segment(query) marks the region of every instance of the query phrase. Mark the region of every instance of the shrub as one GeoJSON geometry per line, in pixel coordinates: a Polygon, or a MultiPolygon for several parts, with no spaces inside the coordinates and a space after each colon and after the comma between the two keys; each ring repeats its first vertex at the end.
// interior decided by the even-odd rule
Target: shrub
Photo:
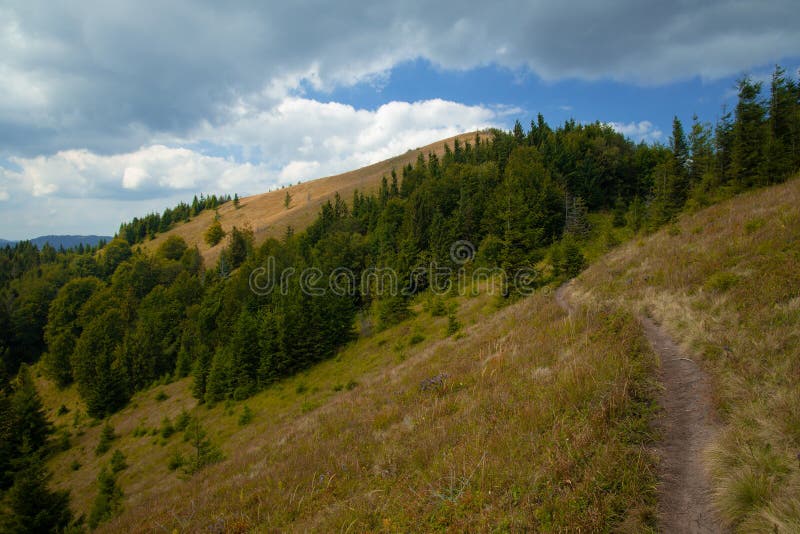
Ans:
{"type": "Polygon", "coordinates": [[[461,325],[456,316],[452,311],[448,316],[447,336],[450,336],[456,333],[461,329],[461,325]]]}
{"type": "Polygon", "coordinates": [[[99,441],[94,453],[98,456],[102,455],[110,449],[111,443],[116,437],[115,433],[113,428],[108,421],[107,421],[101,431],[99,441]]]}
{"type": "Polygon", "coordinates": [[[168,399],[170,397],[162,390],[161,390],[156,394],[155,399],[156,401],[161,402],[168,399]]]}
{"type": "Polygon", "coordinates": [[[184,431],[188,425],[191,420],[191,416],[184,408],[176,418],[174,425],[175,431],[184,431]]]}
{"type": "Polygon", "coordinates": [[[419,333],[414,333],[409,340],[409,345],[413,346],[425,340],[425,336],[419,333]]]}
{"type": "Polygon", "coordinates": [[[182,454],[176,448],[171,454],[168,460],[168,469],[171,471],[177,470],[185,465],[186,461],[182,454]]]}
{"type": "Polygon", "coordinates": [[[161,424],[160,433],[162,438],[167,439],[174,434],[175,430],[169,417],[165,416],[162,420],[161,424]]]}
{"type": "Polygon", "coordinates": [[[114,452],[111,458],[110,463],[111,470],[113,473],[117,473],[127,468],[128,466],[125,455],[119,450],[117,448],[114,452]]]}
{"type": "Polygon", "coordinates": [[[252,422],[253,418],[253,413],[246,404],[245,405],[239,418],[237,423],[241,426],[244,426],[252,422]]]}

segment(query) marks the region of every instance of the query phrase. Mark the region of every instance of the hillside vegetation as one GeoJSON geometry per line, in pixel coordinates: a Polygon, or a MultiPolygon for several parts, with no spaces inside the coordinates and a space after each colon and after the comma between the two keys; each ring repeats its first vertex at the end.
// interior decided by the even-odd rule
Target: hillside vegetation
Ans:
{"type": "MultiPolygon", "coordinates": [[[[418,317],[351,345],[337,357],[242,402],[197,407],[185,380],[136,395],[129,407],[108,419],[118,435],[111,447],[124,453],[129,466],[118,479],[125,496],[121,515],[101,528],[108,532],[157,530],[290,531],[414,531],[425,530],[558,529],[607,530],[616,525],[635,533],[652,527],[655,483],[648,422],[653,409],[652,356],[632,317],[626,313],[578,314],[570,319],[544,293],[493,313],[494,297],[449,297],[445,304],[458,307],[458,320],[465,325],[458,335],[447,336],[447,317],[433,317],[423,301],[415,307],[418,317]],[[179,433],[162,438],[163,418],[175,419],[184,408],[200,419],[226,458],[191,477],[167,469],[173,451],[191,452],[179,433]],[[238,424],[245,406],[253,413],[253,421],[243,427],[238,424]]],[[[73,490],[75,511],[88,514],[95,495],[95,478],[112,453],[94,456],[101,428],[83,421],[73,428],[73,414],[56,417],[77,433],[71,449],[51,459],[57,486],[73,490]]],[[[48,402],[61,403],[60,394],[44,393],[48,402]]]]}
{"type": "Polygon", "coordinates": [[[635,240],[607,255],[581,275],[574,293],[584,302],[616,307],[651,316],[663,324],[713,379],[716,403],[724,430],[708,453],[716,504],[725,519],[740,532],[796,532],[800,530],[800,388],[800,226],[800,178],[763,191],[749,193],[681,219],[648,239],[635,240]]]}

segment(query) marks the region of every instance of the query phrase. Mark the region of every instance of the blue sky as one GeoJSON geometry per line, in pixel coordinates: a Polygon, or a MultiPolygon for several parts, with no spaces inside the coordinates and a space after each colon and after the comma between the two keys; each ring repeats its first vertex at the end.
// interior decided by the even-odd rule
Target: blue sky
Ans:
{"type": "Polygon", "coordinates": [[[722,104],[735,104],[734,81],[745,72],[767,81],[776,62],[795,75],[800,64],[800,12],[790,0],[709,0],[702,2],[667,1],[651,4],[637,0],[546,2],[542,0],[504,0],[493,3],[412,0],[390,3],[355,1],[328,3],[314,0],[286,3],[241,0],[224,4],[199,0],[117,1],[77,0],[69,5],[30,0],[0,4],[0,219],[0,238],[15,239],[62,233],[113,234],[122,220],[168,207],[202,192],[250,194],[363,166],[456,133],[490,126],[509,128],[517,118],[526,126],[540,111],[553,126],[571,117],[581,122],[604,121],[637,141],[667,142],[674,114],[688,125],[694,112],[710,123],[718,118],[722,104]]]}

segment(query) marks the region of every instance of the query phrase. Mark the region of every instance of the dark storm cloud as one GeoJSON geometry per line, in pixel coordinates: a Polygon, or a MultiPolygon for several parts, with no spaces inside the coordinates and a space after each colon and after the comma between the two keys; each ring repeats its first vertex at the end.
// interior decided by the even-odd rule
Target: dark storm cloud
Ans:
{"type": "Polygon", "coordinates": [[[234,2],[24,2],[0,8],[0,72],[5,84],[0,90],[0,157],[46,154],[68,148],[86,148],[102,154],[134,149],[156,136],[184,136],[203,120],[212,126],[226,123],[237,104],[267,108],[304,81],[320,88],[355,83],[407,59],[423,57],[445,68],[465,68],[492,63],[531,70],[546,79],[576,78],[587,79],[608,78],[648,85],[694,76],[719,77],[800,52],[800,21],[794,1],[682,2],[644,2],[638,1],[610,2],[452,2],[393,2],[382,5],[372,2],[234,2]]]}

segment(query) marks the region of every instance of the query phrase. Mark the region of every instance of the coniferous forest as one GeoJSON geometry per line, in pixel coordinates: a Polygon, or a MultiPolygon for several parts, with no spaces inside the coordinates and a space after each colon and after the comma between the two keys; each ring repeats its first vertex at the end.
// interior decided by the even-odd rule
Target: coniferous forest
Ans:
{"type": "Polygon", "coordinates": [[[172,235],[151,255],[132,246],[231,198],[212,196],[122,224],[116,238],[101,247],[58,250],[23,242],[0,249],[0,422],[0,481],[6,526],[39,525],[44,530],[66,526],[71,520],[66,493],[49,490],[43,460],[53,448],[53,428],[46,418],[32,381],[30,366],[38,363],[43,373],[63,388],[74,383],[91,417],[101,419],[126,406],[133,394],[156,383],[192,376],[194,397],[206,403],[245,398],[334,354],[356,336],[356,317],[368,318],[379,329],[408,318],[411,298],[434,282],[418,272],[432,263],[449,268],[500,268],[510,282],[503,298],[510,301],[520,295],[513,274],[524,268],[537,273],[531,284],[541,287],[580,273],[587,213],[613,213],[614,225],[648,233],[670,222],[683,211],[695,210],[748,189],[782,182],[800,169],[800,82],[777,66],[767,88],[745,76],[738,84],[738,103],[714,124],[675,117],[668,144],[636,144],[603,123],[549,125],[541,114],[527,126],[517,122],[512,130],[480,132],[469,142],[456,141],[440,156],[429,154],[385,177],[378,191],[327,201],[310,227],[256,244],[250,228],[234,228],[224,239],[224,249],[217,265],[204,265],[200,253],[172,235]],[[345,268],[359,280],[368,269],[393,269],[408,292],[381,293],[372,285],[349,291],[307,291],[293,281],[284,290],[261,293],[252,289],[252,273],[273,261],[276,272],[319,272],[305,285],[322,288],[337,269],[345,268]],[[461,240],[473,244],[477,253],[465,266],[451,255],[451,245],[461,240]]]}

